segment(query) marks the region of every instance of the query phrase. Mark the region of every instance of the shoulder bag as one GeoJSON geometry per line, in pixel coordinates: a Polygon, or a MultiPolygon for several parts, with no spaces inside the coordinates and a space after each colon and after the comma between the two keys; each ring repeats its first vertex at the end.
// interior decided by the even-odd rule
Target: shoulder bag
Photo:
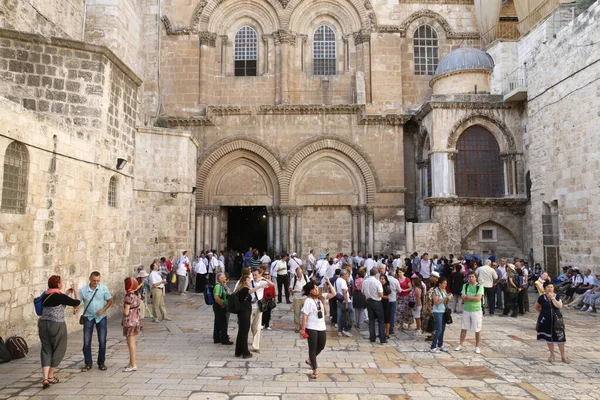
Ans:
{"type": "Polygon", "coordinates": [[[98,290],[99,289],[96,289],[93,294],[93,295],[85,308],[81,316],[80,315],[79,323],[80,325],[84,325],[85,318],[84,315],[87,310],[91,304],[98,290]]]}

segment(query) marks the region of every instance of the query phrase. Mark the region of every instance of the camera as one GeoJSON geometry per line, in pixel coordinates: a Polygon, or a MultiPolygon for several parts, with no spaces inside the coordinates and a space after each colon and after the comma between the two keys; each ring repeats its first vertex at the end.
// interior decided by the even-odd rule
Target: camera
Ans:
{"type": "Polygon", "coordinates": [[[317,315],[319,319],[322,319],[323,317],[323,313],[322,311],[318,311],[317,315]]]}

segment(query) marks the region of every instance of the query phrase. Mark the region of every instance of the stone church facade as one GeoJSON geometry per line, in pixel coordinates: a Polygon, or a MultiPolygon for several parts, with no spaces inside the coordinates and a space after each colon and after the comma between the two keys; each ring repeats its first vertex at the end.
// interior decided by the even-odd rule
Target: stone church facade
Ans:
{"type": "Polygon", "coordinates": [[[591,224],[599,209],[598,80],[599,6],[580,1],[541,1],[523,14],[511,1],[499,3],[490,30],[481,22],[479,2],[468,0],[152,0],[90,1],[60,0],[33,5],[11,0],[0,6],[0,165],[3,177],[0,216],[0,336],[16,333],[36,337],[32,299],[42,291],[50,274],[58,274],[82,287],[92,269],[101,271],[104,282],[119,296],[124,277],[159,256],[227,247],[232,236],[229,209],[252,206],[264,210],[266,249],[271,253],[295,251],[304,257],[308,250],[406,254],[415,250],[441,254],[495,250],[498,255],[536,260],[554,271],[562,265],[599,266],[599,235],[591,224]]]}

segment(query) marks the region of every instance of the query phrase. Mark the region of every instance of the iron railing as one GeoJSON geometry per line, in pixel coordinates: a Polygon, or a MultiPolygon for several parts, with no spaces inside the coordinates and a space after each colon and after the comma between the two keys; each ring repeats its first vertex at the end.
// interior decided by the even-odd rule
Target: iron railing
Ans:
{"type": "Polygon", "coordinates": [[[523,65],[513,71],[503,78],[502,83],[502,92],[504,96],[516,89],[521,88],[527,88],[527,82],[526,69],[523,65]]]}

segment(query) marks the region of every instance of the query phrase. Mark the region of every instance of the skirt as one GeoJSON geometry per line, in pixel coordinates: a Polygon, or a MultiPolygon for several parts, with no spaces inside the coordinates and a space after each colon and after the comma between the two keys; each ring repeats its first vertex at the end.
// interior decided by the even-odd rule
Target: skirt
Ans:
{"type": "Polygon", "coordinates": [[[566,343],[566,339],[564,322],[562,318],[555,315],[554,316],[548,313],[542,312],[538,317],[536,328],[537,332],[537,340],[545,342],[549,344],[562,344],[566,343]]]}
{"type": "Polygon", "coordinates": [[[413,317],[411,310],[408,305],[408,296],[397,296],[396,304],[397,304],[395,320],[396,323],[405,324],[411,324],[414,322],[413,317]]]}
{"type": "Polygon", "coordinates": [[[125,337],[130,336],[134,336],[138,335],[141,331],[141,327],[139,324],[138,326],[130,327],[123,327],[123,334],[125,337]]]}

